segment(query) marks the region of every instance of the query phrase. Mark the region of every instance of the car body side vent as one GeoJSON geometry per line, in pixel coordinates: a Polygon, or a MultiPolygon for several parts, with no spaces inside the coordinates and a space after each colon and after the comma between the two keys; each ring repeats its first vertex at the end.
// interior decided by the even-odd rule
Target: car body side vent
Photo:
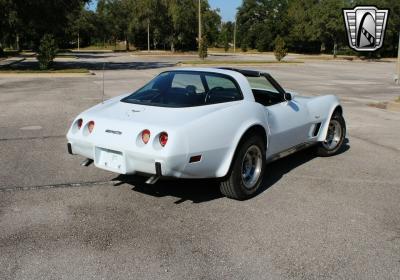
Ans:
{"type": "Polygon", "coordinates": [[[319,133],[322,123],[317,123],[315,126],[313,133],[313,137],[316,137],[319,133]]]}

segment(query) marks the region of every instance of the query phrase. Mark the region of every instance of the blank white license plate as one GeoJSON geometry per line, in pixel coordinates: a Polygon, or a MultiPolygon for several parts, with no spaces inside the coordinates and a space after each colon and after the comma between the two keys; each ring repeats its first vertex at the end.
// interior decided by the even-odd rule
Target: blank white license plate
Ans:
{"type": "Polygon", "coordinates": [[[125,173],[125,166],[123,154],[121,152],[100,148],[96,148],[96,163],[98,166],[111,171],[117,171],[115,172],[125,173]]]}

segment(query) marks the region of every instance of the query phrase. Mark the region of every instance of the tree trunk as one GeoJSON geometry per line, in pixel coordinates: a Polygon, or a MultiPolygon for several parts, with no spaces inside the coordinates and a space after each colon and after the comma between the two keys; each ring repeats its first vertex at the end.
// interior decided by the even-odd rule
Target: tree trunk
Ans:
{"type": "Polygon", "coordinates": [[[128,38],[129,37],[125,36],[126,47],[126,51],[130,51],[130,48],[128,38]]]}
{"type": "Polygon", "coordinates": [[[19,35],[17,32],[16,37],[16,48],[18,51],[22,51],[20,49],[19,39],[19,35]]]}
{"type": "Polygon", "coordinates": [[[334,54],[333,55],[335,59],[337,56],[337,42],[335,38],[334,40],[334,54]]]}

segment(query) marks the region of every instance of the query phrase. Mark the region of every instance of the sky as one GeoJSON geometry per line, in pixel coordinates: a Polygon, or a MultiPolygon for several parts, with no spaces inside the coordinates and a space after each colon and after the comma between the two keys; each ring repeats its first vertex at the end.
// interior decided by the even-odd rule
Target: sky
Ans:
{"type": "MultiPolygon", "coordinates": [[[[209,3],[212,8],[215,9],[219,8],[221,13],[222,21],[234,21],[236,12],[237,11],[236,9],[241,5],[242,1],[243,0],[209,0],[209,3]]],[[[90,10],[96,10],[97,0],[92,0],[89,6],[90,10]]]]}
{"type": "Polygon", "coordinates": [[[237,12],[237,8],[241,5],[242,1],[243,0],[209,0],[211,7],[215,9],[218,8],[220,9],[223,22],[224,21],[234,21],[236,12],[237,12]]]}

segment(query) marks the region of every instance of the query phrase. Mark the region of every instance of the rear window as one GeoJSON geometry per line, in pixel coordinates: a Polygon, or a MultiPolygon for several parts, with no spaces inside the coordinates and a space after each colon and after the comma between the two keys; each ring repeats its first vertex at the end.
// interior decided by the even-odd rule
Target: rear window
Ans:
{"type": "Polygon", "coordinates": [[[136,92],[122,100],[122,102],[154,106],[167,107],[190,107],[229,102],[231,102],[243,99],[242,94],[237,84],[234,79],[226,75],[221,74],[204,72],[174,71],[169,71],[161,74],[154,79],[145,86],[136,92]]]}

